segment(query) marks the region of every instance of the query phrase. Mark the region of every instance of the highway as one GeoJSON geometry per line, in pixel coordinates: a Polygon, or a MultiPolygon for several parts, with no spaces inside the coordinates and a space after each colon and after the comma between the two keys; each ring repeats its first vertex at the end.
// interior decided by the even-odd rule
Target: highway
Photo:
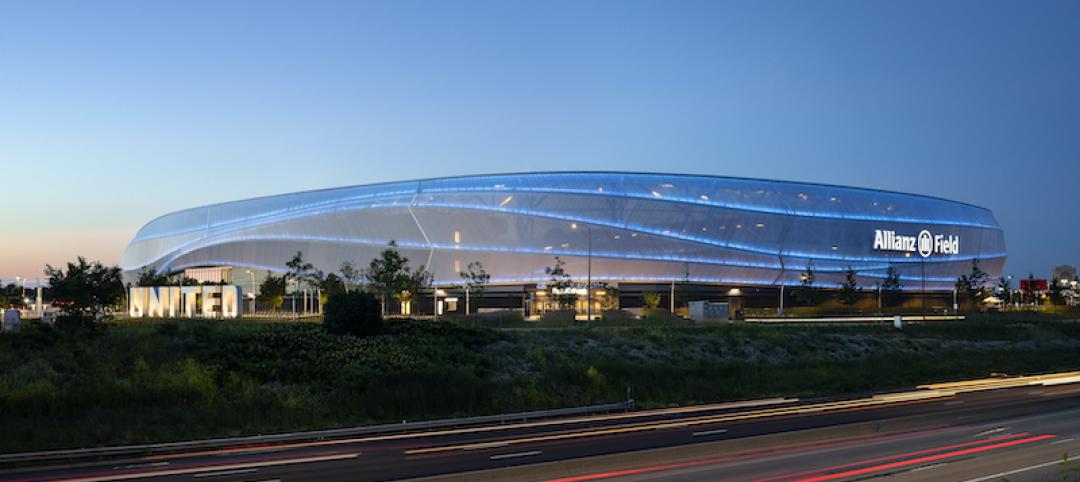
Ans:
{"type": "Polygon", "coordinates": [[[775,399],[473,427],[282,444],[233,447],[64,466],[0,471],[0,480],[96,481],[115,480],[197,481],[399,480],[417,478],[433,481],[501,480],[602,481],[661,480],[665,481],[730,480],[789,481],[859,480],[887,477],[898,480],[1080,480],[1080,462],[1062,460],[1080,453],[1080,372],[1033,377],[998,378],[923,386],[907,391],[815,400],[775,399]]]}

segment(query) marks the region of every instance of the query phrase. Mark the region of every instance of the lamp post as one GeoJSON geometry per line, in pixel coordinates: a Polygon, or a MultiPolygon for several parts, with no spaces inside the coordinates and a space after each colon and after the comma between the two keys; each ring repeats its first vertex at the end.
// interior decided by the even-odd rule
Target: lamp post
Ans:
{"type": "Polygon", "coordinates": [[[251,281],[251,291],[250,289],[251,297],[251,304],[252,302],[251,311],[253,315],[256,309],[255,302],[256,304],[255,297],[255,288],[256,290],[254,272],[249,269],[245,272],[250,275],[251,281]]]}
{"type": "MultiPolygon", "coordinates": [[[[582,224],[586,230],[587,236],[587,281],[586,285],[587,319],[587,324],[591,324],[591,319],[592,307],[591,300],[592,296],[591,277],[591,241],[592,237],[591,232],[591,227],[587,224],[582,224]]],[[[571,228],[575,231],[578,227],[578,223],[572,223],[571,228]]]]}

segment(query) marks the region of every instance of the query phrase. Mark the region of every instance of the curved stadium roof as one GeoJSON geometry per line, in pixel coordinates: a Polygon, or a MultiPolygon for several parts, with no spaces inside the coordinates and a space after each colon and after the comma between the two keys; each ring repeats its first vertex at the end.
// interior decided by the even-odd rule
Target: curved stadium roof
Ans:
{"type": "Polygon", "coordinates": [[[990,276],[1000,276],[1006,255],[1003,232],[989,210],[968,204],[918,195],[829,185],[708,176],[609,172],[550,172],[441,178],[336,188],[258,198],[183,210],[156,218],[139,231],[124,253],[122,266],[129,274],[145,268],[172,273],[189,267],[226,265],[285,271],[284,264],[297,250],[323,272],[335,272],[343,261],[351,260],[363,266],[393,239],[415,265],[425,264],[440,285],[459,282],[458,272],[471,261],[481,261],[496,283],[525,283],[545,280],[544,270],[557,254],[566,261],[569,274],[583,278],[590,231],[594,280],[629,282],[684,280],[711,283],[750,285],[799,284],[799,276],[812,261],[819,283],[836,286],[849,266],[858,272],[860,283],[870,287],[880,281],[891,264],[910,288],[951,289],[957,276],[970,270],[971,259],[979,259],[990,276]],[[873,249],[875,230],[886,230],[913,237],[923,230],[960,238],[959,253],[927,256],[873,249]]]}

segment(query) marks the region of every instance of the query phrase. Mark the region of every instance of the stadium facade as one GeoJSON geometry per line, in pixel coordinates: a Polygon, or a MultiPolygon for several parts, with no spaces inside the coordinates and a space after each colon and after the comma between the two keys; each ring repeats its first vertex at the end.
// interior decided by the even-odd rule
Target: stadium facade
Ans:
{"type": "Polygon", "coordinates": [[[437,287],[461,284],[459,272],[471,262],[479,261],[502,291],[528,294],[550,281],[545,271],[558,255],[575,281],[585,281],[591,256],[591,281],[631,291],[657,289],[674,282],[692,284],[720,297],[735,286],[759,291],[800,284],[808,266],[812,266],[815,286],[838,288],[849,268],[856,271],[859,284],[870,289],[882,283],[890,266],[899,273],[904,290],[951,292],[957,277],[970,271],[973,259],[992,277],[999,277],[1007,256],[1003,232],[990,210],[960,202],[910,194],[831,185],[694,175],[605,172],[546,172],[440,178],[336,188],[222,203],[163,215],[144,226],[126,248],[121,266],[130,278],[146,268],[161,273],[233,270],[233,281],[244,286],[244,276],[234,271],[286,271],[285,264],[298,250],[320,271],[335,272],[345,260],[364,266],[393,240],[416,267],[422,265],[432,273],[437,287]]]}

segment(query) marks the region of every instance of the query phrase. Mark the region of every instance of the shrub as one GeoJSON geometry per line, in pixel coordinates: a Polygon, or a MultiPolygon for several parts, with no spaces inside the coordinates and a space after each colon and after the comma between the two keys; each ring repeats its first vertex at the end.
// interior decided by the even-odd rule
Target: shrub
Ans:
{"type": "Polygon", "coordinates": [[[372,294],[361,292],[339,292],[330,297],[325,307],[323,324],[326,331],[336,334],[350,334],[362,337],[374,335],[380,333],[383,327],[380,305],[378,300],[372,294]]]}

